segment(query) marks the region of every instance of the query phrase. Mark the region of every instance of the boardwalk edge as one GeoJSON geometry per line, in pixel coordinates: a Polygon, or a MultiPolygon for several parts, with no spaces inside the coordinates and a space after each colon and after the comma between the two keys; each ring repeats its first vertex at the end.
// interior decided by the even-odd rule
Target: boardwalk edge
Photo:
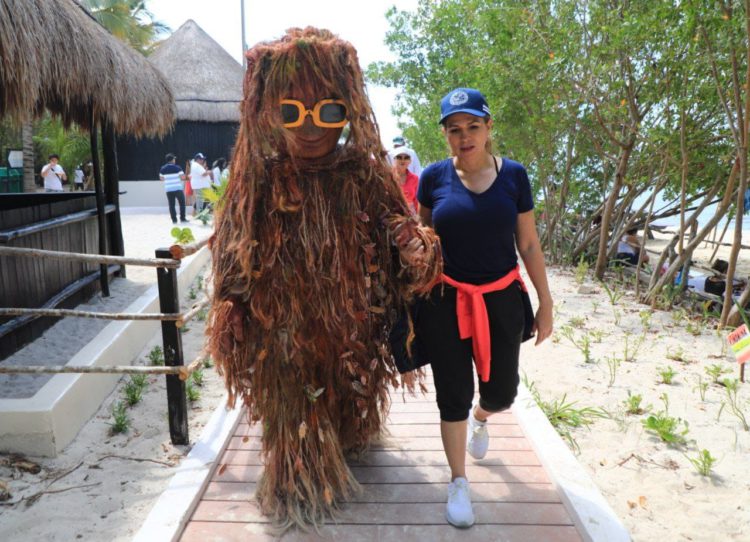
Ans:
{"type": "Polygon", "coordinates": [[[164,542],[179,540],[183,530],[210,479],[216,462],[221,456],[238,421],[242,408],[241,404],[230,410],[227,405],[226,394],[220,405],[215,411],[185,460],[181,463],[166,489],[159,498],[134,538],[132,542],[150,542],[157,540],[164,542]]]}
{"type": "Polygon", "coordinates": [[[582,538],[588,542],[631,542],[631,537],[621,521],[602,495],[592,479],[552,426],[523,383],[519,383],[517,399],[512,408],[517,420],[556,487],[565,506],[568,510],[582,538]]]}

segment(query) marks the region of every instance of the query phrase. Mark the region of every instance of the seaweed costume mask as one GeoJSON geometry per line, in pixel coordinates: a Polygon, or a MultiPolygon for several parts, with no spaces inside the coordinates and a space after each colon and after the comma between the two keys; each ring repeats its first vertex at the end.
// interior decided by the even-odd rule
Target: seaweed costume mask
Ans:
{"type": "Polygon", "coordinates": [[[283,528],[296,524],[320,523],[359,487],[345,461],[346,454],[363,452],[380,433],[389,405],[388,385],[400,385],[387,340],[399,308],[415,294],[427,292],[441,273],[440,247],[433,231],[417,224],[388,168],[354,48],[326,30],[291,28],[281,40],[258,44],[248,51],[241,121],[226,197],[216,216],[216,232],[212,240],[214,295],[209,322],[209,350],[225,380],[231,405],[239,398],[246,404],[251,422],[262,421],[264,471],[257,485],[256,496],[262,511],[283,528]],[[336,145],[342,129],[317,126],[336,120],[336,112],[314,108],[326,99],[342,103],[349,121],[346,143],[336,145]],[[282,110],[282,100],[306,115],[302,124],[295,127],[294,111],[282,110]],[[422,249],[418,257],[413,256],[415,243],[422,249]]]}

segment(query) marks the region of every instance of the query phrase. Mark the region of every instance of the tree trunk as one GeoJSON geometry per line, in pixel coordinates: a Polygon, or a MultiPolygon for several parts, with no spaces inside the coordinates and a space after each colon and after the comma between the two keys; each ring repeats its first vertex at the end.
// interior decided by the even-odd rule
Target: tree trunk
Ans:
{"type": "Polygon", "coordinates": [[[605,208],[602,217],[598,255],[595,268],[595,277],[600,280],[603,279],[607,264],[607,255],[609,243],[609,227],[614,208],[621,188],[624,182],[629,160],[635,140],[631,137],[629,143],[623,147],[615,176],[615,181],[606,202],[605,208]]]}
{"type": "Polygon", "coordinates": [[[23,161],[23,178],[24,192],[35,192],[37,189],[35,181],[34,160],[33,129],[32,122],[24,122],[22,125],[22,139],[23,161]]]}

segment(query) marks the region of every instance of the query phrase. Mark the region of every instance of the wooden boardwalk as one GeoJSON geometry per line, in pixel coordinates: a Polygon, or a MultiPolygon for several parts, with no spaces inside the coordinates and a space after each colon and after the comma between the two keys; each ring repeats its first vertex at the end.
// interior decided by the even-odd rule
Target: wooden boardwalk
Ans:
{"type": "MultiPolygon", "coordinates": [[[[502,413],[491,418],[489,426],[490,448],[485,460],[477,461],[468,458],[467,473],[471,486],[476,522],[470,530],[458,530],[447,524],[444,514],[449,471],[441,444],[438,413],[433,393],[408,398],[403,403],[400,392],[395,392],[388,422],[391,436],[381,445],[375,446],[361,462],[351,464],[353,472],[363,488],[362,494],[346,506],[338,523],[325,526],[319,533],[294,531],[286,533],[281,541],[420,541],[565,542],[582,540],[567,509],[511,412],[502,413]]],[[[181,537],[182,542],[201,542],[275,540],[273,536],[264,532],[268,522],[250,499],[263,467],[260,457],[260,427],[247,425],[244,414],[240,419],[214,472],[181,537]]]]}

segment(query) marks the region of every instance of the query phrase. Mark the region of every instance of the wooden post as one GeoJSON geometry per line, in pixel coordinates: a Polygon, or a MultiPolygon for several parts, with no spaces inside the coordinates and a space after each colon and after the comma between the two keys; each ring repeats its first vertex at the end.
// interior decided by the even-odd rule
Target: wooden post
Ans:
{"type": "MultiPolygon", "coordinates": [[[[125,254],[121,222],[121,217],[119,201],[119,174],[117,158],[117,150],[115,133],[110,123],[105,121],[102,126],[102,147],[104,158],[104,184],[105,200],[107,204],[113,204],[116,212],[107,214],[110,245],[110,254],[122,256],[125,254]]],[[[124,278],[127,272],[123,264],[120,269],[120,276],[124,278]]]]}
{"type": "MultiPolygon", "coordinates": [[[[107,255],[107,238],[106,227],[105,204],[103,191],[98,148],[97,120],[94,114],[93,105],[90,105],[90,117],[91,121],[90,130],[90,142],[92,154],[92,161],[94,172],[98,225],[99,247],[99,253],[103,255],[107,255]]],[[[109,282],[107,268],[107,264],[100,264],[100,283],[102,295],[109,298],[109,282]]]]}
{"type": "MultiPolygon", "coordinates": [[[[176,445],[184,445],[189,443],[187,416],[187,406],[185,382],[175,375],[168,375],[166,378],[169,422],[171,442],[176,445]]],[[[160,311],[179,312],[179,301],[176,269],[169,269],[158,267],[157,271],[160,306],[160,311]]],[[[166,366],[183,366],[184,364],[181,336],[175,321],[161,321],[164,356],[166,366]]],[[[156,249],[156,257],[170,257],[169,249],[156,249]]]]}

